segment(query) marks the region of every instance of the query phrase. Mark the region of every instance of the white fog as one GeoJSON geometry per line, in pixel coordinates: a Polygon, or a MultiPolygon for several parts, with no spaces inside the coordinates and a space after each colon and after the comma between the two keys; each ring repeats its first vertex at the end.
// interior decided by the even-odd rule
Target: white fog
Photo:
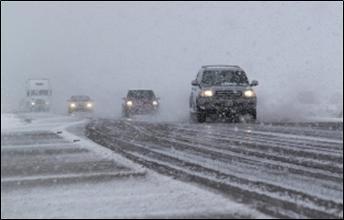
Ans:
{"type": "Polygon", "coordinates": [[[20,101],[25,97],[25,81],[30,78],[49,78],[52,85],[53,93],[52,112],[66,114],[67,100],[71,95],[87,94],[96,102],[96,115],[103,117],[119,117],[121,110],[122,98],[130,88],[152,88],[161,99],[162,116],[172,120],[179,120],[188,117],[188,102],[191,84],[201,66],[208,64],[232,64],[241,66],[247,73],[249,80],[257,79],[260,85],[256,88],[258,100],[258,117],[262,120],[282,120],[286,118],[303,118],[307,113],[298,99],[304,92],[313,94],[319,105],[327,103],[332,96],[338,97],[338,101],[331,101],[342,106],[343,82],[343,2],[322,2],[309,4],[304,2],[276,2],[272,3],[262,2],[249,3],[235,2],[197,2],[161,3],[149,2],[139,3],[115,2],[61,3],[57,2],[49,3],[3,2],[1,9],[1,112],[18,110],[20,101]]]}
{"type": "Polygon", "coordinates": [[[265,2],[121,2],[73,1],[49,2],[1,1],[1,219],[90,219],[285,219],[343,219],[343,2],[265,2]]]}

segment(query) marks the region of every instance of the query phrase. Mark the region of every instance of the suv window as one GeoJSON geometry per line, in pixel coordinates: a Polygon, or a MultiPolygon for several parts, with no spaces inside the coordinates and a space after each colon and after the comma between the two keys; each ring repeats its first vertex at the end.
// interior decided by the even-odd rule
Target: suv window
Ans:
{"type": "Polygon", "coordinates": [[[249,83],[246,75],[244,71],[240,70],[205,70],[203,73],[201,83],[208,86],[219,85],[248,85],[249,83]]]}
{"type": "Polygon", "coordinates": [[[202,76],[202,72],[200,71],[199,71],[196,78],[197,82],[199,82],[200,84],[202,76]]]}

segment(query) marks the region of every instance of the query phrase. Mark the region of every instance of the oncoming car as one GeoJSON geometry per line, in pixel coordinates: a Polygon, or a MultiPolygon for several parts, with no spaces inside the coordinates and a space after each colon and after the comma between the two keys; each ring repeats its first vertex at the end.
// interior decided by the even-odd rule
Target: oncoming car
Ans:
{"type": "Polygon", "coordinates": [[[123,116],[128,117],[131,115],[136,114],[154,114],[158,112],[160,103],[159,102],[159,98],[155,96],[153,90],[141,89],[137,89],[135,90],[129,90],[126,97],[123,98],[124,101],[122,107],[122,112],[123,116]]]}
{"type": "Polygon", "coordinates": [[[93,112],[94,110],[94,103],[89,96],[83,95],[79,95],[75,96],[71,96],[71,97],[68,101],[68,113],[70,114],[74,112],[93,112]]]}
{"type": "Polygon", "coordinates": [[[257,105],[257,101],[256,94],[252,87],[257,86],[259,81],[253,80],[250,84],[245,72],[239,66],[227,65],[209,65],[207,66],[202,66],[197,75],[196,79],[192,81],[192,90],[189,102],[190,111],[192,119],[196,118],[198,122],[205,122],[208,116],[212,116],[216,118],[220,116],[228,117],[238,119],[240,115],[249,116],[251,120],[255,121],[257,117],[256,107],[257,105]]]}

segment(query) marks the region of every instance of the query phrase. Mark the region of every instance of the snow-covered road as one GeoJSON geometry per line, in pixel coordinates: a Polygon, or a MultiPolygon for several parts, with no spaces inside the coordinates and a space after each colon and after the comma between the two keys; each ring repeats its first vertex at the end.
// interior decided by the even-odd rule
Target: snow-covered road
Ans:
{"type": "Polygon", "coordinates": [[[87,136],[93,140],[125,156],[130,159],[162,174],[199,185],[208,187],[235,200],[256,208],[263,213],[276,217],[307,218],[343,218],[343,124],[339,123],[263,124],[238,124],[216,123],[199,124],[181,123],[160,123],[141,120],[104,120],[93,120],[87,127],[87,136]]]}
{"type": "Polygon", "coordinates": [[[84,126],[88,123],[89,119],[48,114],[29,114],[25,115],[1,114],[1,218],[161,218],[264,218],[269,216],[262,214],[253,207],[235,201],[226,196],[202,187],[189,183],[181,182],[170,177],[161,175],[143,167],[114,152],[95,143],[83,136],[84,126]]]}

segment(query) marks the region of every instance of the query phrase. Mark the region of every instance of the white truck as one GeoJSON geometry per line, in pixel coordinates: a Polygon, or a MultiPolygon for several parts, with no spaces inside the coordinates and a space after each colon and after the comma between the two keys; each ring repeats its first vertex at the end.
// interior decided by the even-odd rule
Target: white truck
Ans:
{"type": "Polygon", "coordinates": [[[50,83],[48,79],[28,79],[26,85],[26,109],[32,112],[36,112],[43,111],[45,112],[50,111],[52,92],[50,83]]]}

